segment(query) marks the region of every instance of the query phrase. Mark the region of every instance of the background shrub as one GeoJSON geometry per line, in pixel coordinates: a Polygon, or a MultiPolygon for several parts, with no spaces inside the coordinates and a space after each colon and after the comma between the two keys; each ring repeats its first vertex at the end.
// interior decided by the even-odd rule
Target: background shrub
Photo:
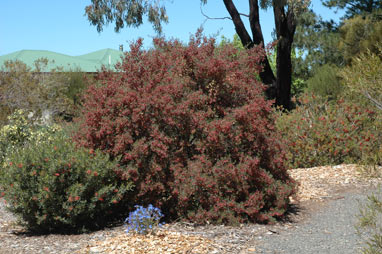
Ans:
{"type": "Polygon", "coordinates": [[[340,95],[343,89],[343,87],[340,82],[340,77],[338,74],[339,68],[334,65],[330,64],[325,64],[324,66],[318,67],[313,77],[307,80],[307,90],[312,93],[321,97],[325,97],[329,100],[336,100],[340,95]]]}
{"type": "Polygon", "coordinates": [[[340,27],[339,31],[341,36],[341,40],[339,42],[339,48],[343,53],[345,61],[350,64],[354,58],[360,54],[364,54],[370,51],[373,53],[378,54],[379,50],[377,44],[382,44],[382,19],[381,17],[382,13],[381,9],[376,8],[373,12],[368,14],[364,13],[360,15],[357,15],[350,19],[344,20],[344,24],[340,27]]]}
{"type": "Polygon", "coordinates": [[[364,103],[366,107],[375,107],[382,111],[382,43],[375,46],[379,49],[379,52],[375,53],[368,51],[352,59],[352,64],[342,69],[340,74],[343,79],[343,83],[346,90],[346,97],[355,98],[360,102],[364,103]]]}
{"type": "Polygon", "coordinates": [[[27,116],[27,112],[20,110],[16,110],[12,115],[8,116],[8,124],[1,127],[0,130],[0,169],[8,155],[9,154],[27,145],[31,142],[34,142],[38,144],[44,140],[48,140],[52,134],[56,133],[57,131],[62,130],[60,126],[54,124],[49,126],[33,124],[32,120],[29,120],[27,116]]]}
{"type": "Polygon", "coordinates": [[[83,91],[86,90],[89,85],[94,82],[94,78],[92,74],[88,74],[83,72],[79,69],[75,69],[67,72],[60,73],[64,78],[65,82],[64,83],[65,90],[63,92],[61,96],[65,98],[66,104],[63,105],[57,113],[55,120],[58,122],[63,121],[68,122],[72,122],[73,118],[78,117],[80,114],[83,101],[83,91]]]}
{"type": "Polygon", "coordinates": [[[39,121],[45,115],[49,114],[51,118],[47,121],[58,120],[70,121],[73,117],[78,116],[79,108],[82,102],[82,92],[92,80],[92,76],[86,75],[78,70],[63,72],[62,68],[47,70],[48,59],[38,59],[35,63],[35,69],[28,67],[25,63],[18,61],[7,61],[1,66],[0,77],[0,126],[6,124],[7,116],[19,109],[29,112],[33,112],[33,120],[39,121]]]}
{"type": "MultiPolygon", "coordinates": [[[[382,88],[382,75],[381,71],[382,67],[382,43],[374,45],[374,52],[367,50],[352,59],[352,64],[344,68],[339,72],[343,80],[344,92],[344,98],[359,105],[363,108],[375,111],[376,114],[372,125],[368,126],[370,132],[375,133],[376,140],[370,153],[364,153],[361,163],[373,166],[374,165],[382,165],[382,88]]],[[[372,172],[366,172],[381,174],[382,172],[375,171],[375,167],[372,172]]]]}
{"type": "Polygon", "coordinates": [[[109,156],[97,151],[81,148],[77,149],[61,131],[40,142],[31,142],[26,146],[20,148],[7,156],[5,167],[0,172],[0,188],[5,199],[8,203],[9,210],[20,218],[22,223],[30,230],[41,232],[57,232],[80,231],[97,228],[115,219],[123,204],[124,199],[131,187],[130,183],[121,179],[117,172],[117,163],[109,161],[109,156]]]}
{"type": "Polygon", "coordinates": [[[310,94],[307,94],[301,98],[300,105],[293,111],[281,115],[277,121],[277,126],[287,143],[289,152],[288,156],[291,167],[297,168],[302,167],[306,168],[325,165],[336,165],[344,163],[360,163],[367,161],[367,158],[374,158],[373,163],[380,164],[382,160],[379,156],[381,145],[381,127],[379,115],[376,111],[371,108],[365,108],[362,104],[358,104],[353,101],[348,101],[341,99],[336,100],[331,103],[324,98],[310,94]]]}
{"type": "Polygon", "coordinates": [[[208,221],[213,222],[234,223],[240,221],[265,221],[283,214],[288,203],[288,198],[294,191],[294,184],[288,176],[284,162],[285,156],[278,134],[275,130],[271,112],[271,102],[265,101],[263,94],[264,88],[257,80],[256,75],[260,68],[259,61],[264,56],[260,48],[240,52],[230,44],[216,49],[214,39],[203,38],[199,32],[186,47],[177,41],[154,40],[154,50],[145,51],[141,49],[142,41],[138,40],[126,55],[121,65],[117,65],[117,73],[102,72],[98,78],[101,82],[90,87],[86,92],[83,119],[75,140],[81,145],[107,152],[111,157],[122,156],[120,163],[124,168],[124,174],[135,183],[134,195],[130,196],[132,203],[146,206],[152,204],[161,209],[168,219],[180,216],[202,223],[208,221]]]}

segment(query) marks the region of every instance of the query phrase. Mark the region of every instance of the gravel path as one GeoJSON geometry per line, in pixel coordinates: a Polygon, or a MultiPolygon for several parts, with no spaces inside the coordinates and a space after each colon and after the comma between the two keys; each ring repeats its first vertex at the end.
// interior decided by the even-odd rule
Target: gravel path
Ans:
{"type": "Polygon", "coordinates": [[[360,202],[365,203],[367,199],[367,195],[372,192],[363,190],[365,191],[354,191],[342,193],[334,200],[330,201],[322,207],[319,211],[312,213],[310,218],[301,223],[292,229],[287,230],[266,235],[259,237],[256,247],[257,253],[272,254],[277,254],[281,253],[286,254],[298,253],[311,254],[345,254],[360,253],[362,245],[360,237],[356,234],[356,230],[354,226],[357,222],[357,216],[359,213],[360,202]]]}

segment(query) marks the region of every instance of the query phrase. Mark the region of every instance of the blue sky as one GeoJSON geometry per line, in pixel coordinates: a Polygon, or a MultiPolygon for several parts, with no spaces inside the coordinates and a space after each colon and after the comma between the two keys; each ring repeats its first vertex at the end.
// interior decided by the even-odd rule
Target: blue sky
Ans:
{"type": "MultiPolygon", "coordinates": [[[[91,26],[84,13],[84,8],[92,2],[89,0],[0,0],[0,55],[6,54],[25,49],[42,50],[48,50],[75,56],[106,48],[118,49],[121,43],[126,50],[130,42],[140,37],[144,38],[145,47],[151,47],[152,37],[156,35],[150,23],[145,20],[144,24],[138,28],[125,28],[119,33],[115,33],[113,24],[104,28],[103,32],[98,33],[95,26],[91,26]]],[[[232,38],[235,31],[231,20],[205,20],[200,11],[200,0],[167,0],[166,5],[170,23],[164,25],[164,35],[168,38],[177,38],[186,43],[190,36],[203,24],[205,35],[213,35],[219,33],[218,39],[222,35],[228,38],[232,38]]],[[[222,17],[229,16],[221,0],[209,0],[207,5],[202,6],[204,13],[211,17],[222,17]]],[[[260,12],[263,33],[266,42],[270,42],[274,24],[272,10],[260,12]]],[[[312,0],[313,10],[325,19],[331,19],[338,20],[339,15],[321,5],[320,0],[312,0]]],[[[241,13],[248,13],[248,1],[236,0],[234,2],[241,13]]],[[[250,25],[245,21],[248,31],[250,25]]]]}

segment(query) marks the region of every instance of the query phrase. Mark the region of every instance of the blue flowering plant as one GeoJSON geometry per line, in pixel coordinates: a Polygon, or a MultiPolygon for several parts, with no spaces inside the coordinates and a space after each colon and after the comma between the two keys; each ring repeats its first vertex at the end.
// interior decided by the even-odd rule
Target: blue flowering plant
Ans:
{"type": "Polygon", "coordinates": [[[140,206],[136,205],[136,210],[130,213],[128,218],[126,218],[125,222],[127,225],[126,233],[128,234],[132,232],[134,233],[143,234],[153,233],[156,228],[164,224],[159,222],[163,216],[160,209],[155,207],[150,204],[147,208],[140,206]]]}

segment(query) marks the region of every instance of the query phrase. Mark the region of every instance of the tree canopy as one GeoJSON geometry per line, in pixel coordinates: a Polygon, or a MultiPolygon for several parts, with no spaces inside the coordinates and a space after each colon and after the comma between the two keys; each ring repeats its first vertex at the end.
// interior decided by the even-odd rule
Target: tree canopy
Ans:
{"type": "Polygon", "coordinates": [[[298,50],[306,52],[303,58],[298,58],[299,74],[304,79],[310,78],[320,66],[327,64],[334,65],[340,67],[350,63],[351,59],[361,53],[370,50],[373,52],[377,52],[376,44],[382,40],[382,11],[381,7],[382,2],[365,0],[360,1],[350,0],[322,0],[323,4],[330,8],[345,9],[345,15],[338,24],[332,20],[328,21],[324,20],[312,10],[306,12],[299,16],[298,24],[296,28],[296,33],[293,46],[298,50]]]}
{"type": "Polygon", "coordinates": [[[365,52],[369,50],[374,53],[378,53],[379,49],[377,48],[377,44],[382,42],[382,17],[379,17],[378,12],[367,15],[357,15],[350,19],[344,21],[344,25],[340,29],[341,39],[339,45],[340,50],[343,52],[345,60],[349,63],[353,57],[365,52]]]}
{"type": "Polygon", "coordinates": [[[350,18],[360,14],[368,13],[372,13],[374,9],[381,9],[382,7],[382,1],[378,0],[323,0],[323,5],[328,7],[331,8],[344,9],[345,11],[345,18],[350,18]]]}
{"type": "Polygon", "coordinates": [[[310,78],[315,70],[320,66],[327,64],[333,64],[337,66],[342,66],[344,62],[342,53],[338,46],[340,38],[341,40],[338,25],[331,21],[325,21],[311,10],[300,15],[293,46],[300,51],[305,52],[303,57],[296,58],[295,66],[299,68],[294,70],[298,72],[299,77],[306,79],[310,78]]]}
{"type": "Polygon", "coordinates": [[[149,23],[152,23],[154,30],[159,33],[163,32],[161,22],[168,22],[165,6],[161,4],[161,0],[129,0],[125,1],[105,0],[91,0],[92,4],[86,7],[85,11],[88,18],[92,25],[96,26],[98,32],[102,31],[104,26],[110,23],[115,23],[115,31],[119,32],[125,25],[129,26],[138,27],[143,23],[143,15],[147,15],[149,23]]]}

